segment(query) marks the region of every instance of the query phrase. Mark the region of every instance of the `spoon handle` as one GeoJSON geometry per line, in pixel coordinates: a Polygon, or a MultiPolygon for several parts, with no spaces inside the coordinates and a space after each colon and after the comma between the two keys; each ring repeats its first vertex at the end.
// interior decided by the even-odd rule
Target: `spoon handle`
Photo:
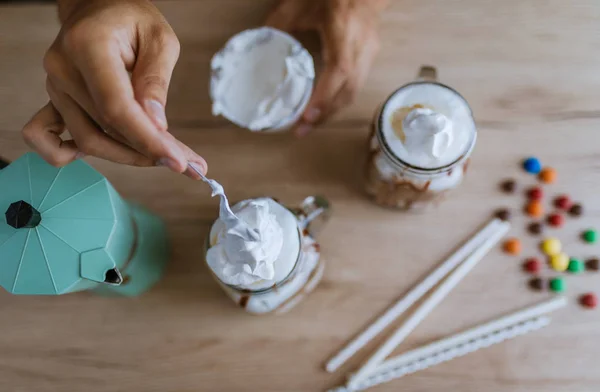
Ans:
{"type": "Polygon", "coordinates": [[[257,231],[249,228],[247,224],[236,216],[231,209],[226,195],[222,186],[216,181],[208,178],[199,170],[192,163],[188,163],[188,167],[192,169],[195,173],[199,175],[201,179],[211,187],[212,191],[212,196],[218,195],[220,198],[220,217],[228,228],[236,227],[241,228],[244,234],[242,237],[247,240],[254,241],[258,241],[260,237],[257,231]]]}

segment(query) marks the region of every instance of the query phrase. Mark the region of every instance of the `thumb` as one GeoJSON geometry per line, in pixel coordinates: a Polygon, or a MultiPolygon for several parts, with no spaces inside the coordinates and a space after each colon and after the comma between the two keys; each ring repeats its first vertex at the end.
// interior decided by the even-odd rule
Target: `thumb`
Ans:
{"type": "Polygon", "coordinates": [[[179,56],[180,47],[177,39],[172,31],[156,33],[141,42],[136,63],[132,75],[132,83],[136,99],[144,109],[157,128],[162,131],[166,131],[168,127],[165,111],[168,91],[172,73],[179,56]]]}

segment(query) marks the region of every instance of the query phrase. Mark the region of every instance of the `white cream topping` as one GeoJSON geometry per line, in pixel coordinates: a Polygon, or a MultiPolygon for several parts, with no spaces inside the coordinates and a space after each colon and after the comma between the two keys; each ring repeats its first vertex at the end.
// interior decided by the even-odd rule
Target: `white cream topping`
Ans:
{"type": "Polygon", "coordinates": [[[228,227],[220,218],[213,226],[210,237],[211,245],[207,253],[207,263],[220,280],[229,285],[237,286],[247,289],[260,289],[269,287],[285,278],[290,273],[294,266],[299,253],[299,236],[297,222],[293,214],[275,202],[271,199],[264,198],[241,202],[231,209],[240,220],[244,221],[249,228],[258,231],[259,240],[255,241],[248,241],[235,227],[228,227]]]}
{"type": "Polygon", "coordinates": [[[231,38],[223,49],[212,58],[211,96],[213,101],[213,115],[222,115],[239,126],[255,131],[282,126],[282,122],[294,122],[301,113],[309,98],[315,75],[313,59],[297,40],[285,33],[275,29],[265,27],[243,31],[231,38]]]}
{"type": "Polygon", "coordinates": [[[453,137],[453,128],[452,121],[442,114],[427,108],[418,108],[411,111],[403,120],[403,129],[405,137],[405,148],[410,151],[415,155],[426,155],[433,158],[439,159],[444,155],[452,143],[453,137]]]}
{"type": "Polygon", "coordinates": [[[397,91],[388,101],[383,110],[382,132],[384,139],[394,154],[403,161],[411,165],[425,169],[433,169],[443,167],[453,163],[468,151],[475,138],[476,128],[470,109],[466,101],[458,94],[452,90],[441,85],[430,83],[417,83],[405,87],[397,91]],[[405,116],[399,121],[395,116],[405,116]]]}

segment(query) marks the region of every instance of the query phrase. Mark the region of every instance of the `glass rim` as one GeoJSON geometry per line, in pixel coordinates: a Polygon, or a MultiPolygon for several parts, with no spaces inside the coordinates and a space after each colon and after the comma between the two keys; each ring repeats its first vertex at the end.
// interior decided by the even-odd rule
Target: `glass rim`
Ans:
{"type": "Polygon", "coordinates": [[[464,153],[459,156],[456,160],[446,165],[433,168],[425,168],[410,164],[393,153],[388,143],[383,136],[383,115],[385,107],[394,96],[402,90],[411,86],[423,84],[435,85],[449,90],[460,98],[465,104],[469,110],[470,116],[475,125],[475,122],[472,110],[468,102],[457,90],[438,81],[418,80],[404,85],[393,91],[385,100],[381,106],[376,122],[377,125],[376,136],[386,157],[390,159],[392,163],[401,168],[416,174],[436,174],[443,173],[455,167],[467,159],[473,151],[477,138],[478,131],[476,125],[469,144],[464,153]]]}

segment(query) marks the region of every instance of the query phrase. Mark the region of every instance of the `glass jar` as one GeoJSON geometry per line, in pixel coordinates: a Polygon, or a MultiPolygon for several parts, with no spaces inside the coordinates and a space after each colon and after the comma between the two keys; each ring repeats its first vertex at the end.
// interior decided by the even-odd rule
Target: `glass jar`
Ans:
{"type": "MultiPolygon", "coordinates": [[[[295,264],[289,274],[284,278],[271,284],[267,288],[252,289],[230,285],[223,282],[211,271],[212,275],[230,298],[239,306],[251,314],[286,313],[305,298],[318,284],[323,276],[324,268],[324,263],[321,257],[320,246],[315,239],[317,234],[329,218],[331,212],[328,200],[320,196],[308,197],[298,208],[287,208],[287,211],[295,217],[300,245],[295,264]]],[[[206,263],[207,257],[207,252],[214,243],[214,239],[209,235],[206,242],[206,248],[204,257],[206,263]]],[[[276,200],[271,199],[279,204],[276,200]]]]}
{"type": "Polygon", "coordinates": [[[314,62],[310,54],[297,39],[285,32],[269,27],[261,27],[243,31],[232,37],[221,50],[216,53],[211,62],[210,94],[213,104],[213,114],[222,116],[238,126],[256,132],[270,133],[288,130],[300,119],[312,95],[315,76],[314,62]],[[281,65],[282,69],[274,68],[277,64],[281,65]],[[253,117],[262,112],[262,117],[253,117]]]}
{"type": "MultiPolygon", "coordinates": [[[[377,112],[371,126],[371,130],[369,138],[369,150],[366,167],[366,191],[377,204],[402,210],[421,209],[429,205],[438,203],[446,192],[457,187],[462,181],[468,169],[471,154],[476,142],[477,133],[471,110],[466,100],[457,92],[449,87],[438,82],[436,68],[424,65],[419,72],[419,79],[402,87],[394,92],[381,106],[377,112]],[[425,168],[410,163],[400,157],[398,153],[391,148],[384,134],[384,120],[390,123],[397,120],[385,117],[384,113],[389,112],[388,105],[393,98],[410,88],[415,89],[423,86],[433,86],[441,93],[452,97],[466,114],[469,129],[461,130],[468,133],[468,141],[460,155],[457,159],[441,167],[425,168]]],[[[400,113],[404,117],[412,110],[416,108],[430,108],[438,110],[444,114],[444,110],[429,102],[411,102],[410,107],[398,107],[394,114],[400,113]]]]}

